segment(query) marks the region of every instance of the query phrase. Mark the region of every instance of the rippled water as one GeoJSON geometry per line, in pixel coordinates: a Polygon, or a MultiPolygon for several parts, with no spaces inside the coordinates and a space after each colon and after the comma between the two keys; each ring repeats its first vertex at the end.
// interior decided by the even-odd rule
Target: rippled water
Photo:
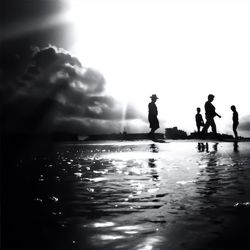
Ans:
{"type": "Polygon", "coordinates": [[[250,232],[250,143],[245,142],[235,143],[205,143],[176,141],[164,143],[152,143],[148,141],[137,142],[112,142],[77,144],[60,144],[45,152],[33,151],[17,160],[16,169],[10,181],[14,187],[10,193],[12,197],[11,206],[10,212],[13,216],[11,220],[14,235],[20,233],[19,241],[21,246],[56,248],[103,249],[136,249],[140,250],[161,249],[189,249],[200,245],[205,249],[211,249],[215,247],[222,249],[227,246],[240,247],[250,246],[248,236],[250,232]]]}

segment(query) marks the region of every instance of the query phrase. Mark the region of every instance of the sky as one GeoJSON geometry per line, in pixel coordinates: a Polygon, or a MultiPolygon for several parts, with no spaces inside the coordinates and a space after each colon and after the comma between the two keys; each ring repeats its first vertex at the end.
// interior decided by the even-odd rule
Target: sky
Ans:
{"type": "Polygon", "coordinates": [[[204,105],[208,94],[215,94],[214,106],[222,118],[216,118],[218,132],[232,134],[232,113],[230,106],[235,105],[239,113],[240,124],[239,135],[250,136],[250,103],[248,95],[250,88],[250,1],[165,1],[161,0],[151,1],[134,0],[136,1],[60,0],[55,1],[12,0],[3,2],[4,13],[1,17],[0,29],[1,33],[1,77],[0,96],[3,103],[0,112],[3,131],[34,130],[40,132],[65,131],[83,134],[123,132],[149,132],[147,117],[149,98],[154,93],[159,97],[157,102],[160,124],[159,132],[164,132],[165,127],[177,127],[192,133],[195,129],[195,115],[197,106],[201,108],[204,118],[204,105]]]}

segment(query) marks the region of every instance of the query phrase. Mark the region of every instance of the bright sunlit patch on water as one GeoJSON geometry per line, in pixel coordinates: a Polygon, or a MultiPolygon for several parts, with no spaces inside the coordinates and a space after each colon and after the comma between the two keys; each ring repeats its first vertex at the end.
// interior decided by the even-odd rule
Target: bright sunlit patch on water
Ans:
{"type": "Polygon", "coordinates": [[[145,184],[135,181],[132,180],[130,185],[131,185],[132,190],[136,191],[140,191],[145,189],[145,184]]]}
{"type": "Polygon", "coordinates": [[[53,196],[49,197],[50,200],[54,202],[58,202],[59,199],[57,197],[53,196]]]}
{"type": "MultiPolygon", "coordinates": [[[[155,153],[147,152],[148,151],[140,152],[141,151],[137,152],[133,151],[134,152],[124,152],[112,153],[104,155],[103,154],[103,158],[112,159],[122,160],[126,161],[136,159],[146,159],[152,157],[156,157],[155,153]]],[[[159,157],[158,155],[157,159],[159,157]]]]}
{"type": "Polygon", "coordinates": [[[196,181],[192,180],[187,180],[189,181],[178,181],[175,183],[182,185],[191,184],[189,183],[193,183],[196,181]]]}
{"type": "Polygon", "coordinates": [[[234,207],[250,207],[250,202],[238,202],[234,204],[234,207]]]}
{"type": "Polygon", "coordinates": [[[154,193],[158,191],[160,189],[158,188],[151,188],[153,189],[148,189],[148,193],[154,193]]]}
{"type": "Polygon", "coordinates": [[[131,230],[133,231],[138,230],[136,231],[141,230],[142,230],[142,227],[139,225],[129,225],[127,226],[119,226],[114,228],[115,231],[131,231],[131,230]]]}
{"type": "Polygon", "coordinates": [[[102,177],[98,177],[96,178],[85,178],[88,179],[90,181],[95,182],[99,182],[107,180],[107,179],[102,177]]]}
{"type": "Polygon", "coordinates": [[[111,222],[96,222],[98,223],[94,223],[93,226],[96,227],[100,227],[98,228],[105,227],[110,227],[115,226],[115,223],[111,222]]]}
{"type": "Polygon", "coordinates": [[[138,245],[136,249],[139,250],[150,250],[154,249],[156,245],[163,241],[163,238],[159,236],[155,236],[157,237],[152,237],[148,238],[142,243],[138,245]]]}
{"type": "Polygon", "coordinates": [[[102,240],[114,240],[121,239],[125,238],[125,236],[119,235],[101,235],[98,237],[102,240]]]}
{"type": "Polygon", "coordinates": [[[139,232],[137,231],[124,231],[125,234],[137,234],[139,232]]]}
{"type": "MultiPolygon", "coordinates": [[[[99,141],[83,141],[78,145],[84,145],[101,146],[144,146],[144,145],[146,146],[154,144],[151,140],[136,140],[132,141],[128,140],[117,141],[109,140],[101,140],[99,141]]],[[[75,144],[70,144],[70,143],[67,145],[71,145],[73,146],[75,144]]]]}
{"type": "Polygon", "coordinates": [[[78,177],[82,177],[82,173],[74,173],[74,175],[78,177]]]}

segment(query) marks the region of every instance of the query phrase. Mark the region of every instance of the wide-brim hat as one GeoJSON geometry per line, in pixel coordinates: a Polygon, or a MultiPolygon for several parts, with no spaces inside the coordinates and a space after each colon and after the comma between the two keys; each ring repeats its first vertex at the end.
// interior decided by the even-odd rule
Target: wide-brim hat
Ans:
{"type": "Polygon", "coordinates": [[[151,99],[159,99],[156,94],[152,94],[154,95],[150,96],[151,99]]]}

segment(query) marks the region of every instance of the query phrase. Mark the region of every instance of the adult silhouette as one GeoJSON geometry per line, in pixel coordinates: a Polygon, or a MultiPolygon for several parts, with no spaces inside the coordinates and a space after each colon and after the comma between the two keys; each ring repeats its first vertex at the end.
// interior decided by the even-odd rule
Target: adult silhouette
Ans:
{"type": "Polygon", "coordinates": [[[205,104],[205,110],[206,122],[203,128],[202,133],[207,133],[208,128],[211,126],[213,134],[217,134],[216,123],[215,125],[214,117],[219,116],[217,117],[221,118],[221,116],[215,112],[215,108],[212,103],[212,102],[214,99],[214,95],[210,94],[208,95],[208,99],[205,104]]]}
{"type": "Polygon", "coordinates": [[[232,116],[233,124],[233,131],[236,139],[238,139],[237,126],[238,128],[239,122],[238,117],[238,113],[235,106],[233,105],[232,104],[231,109],[233,112],[233,118],[232,116]]]}
{"type": "Polygon", "coordinates": [[[155,103],[156,103],[157,99],[160,99],[154,94],[149,98],[151,98],[151,102],[148,105],[148,118],[150,125],[151,130],[149,134],[153,137],[154,136],[154,132],[159,128],[159,122],[157,117],[158,113],[157,107],[155,103]]]}
{"type": "Polygon", "coordinates": [[[201,114],[200,113],[201,110],[198,106],[197,110],[197,114],[195,116],[196,124],[198,132],[199,134],[200,132],[201,126],[204,126],[204,122],[201,114]]]}

